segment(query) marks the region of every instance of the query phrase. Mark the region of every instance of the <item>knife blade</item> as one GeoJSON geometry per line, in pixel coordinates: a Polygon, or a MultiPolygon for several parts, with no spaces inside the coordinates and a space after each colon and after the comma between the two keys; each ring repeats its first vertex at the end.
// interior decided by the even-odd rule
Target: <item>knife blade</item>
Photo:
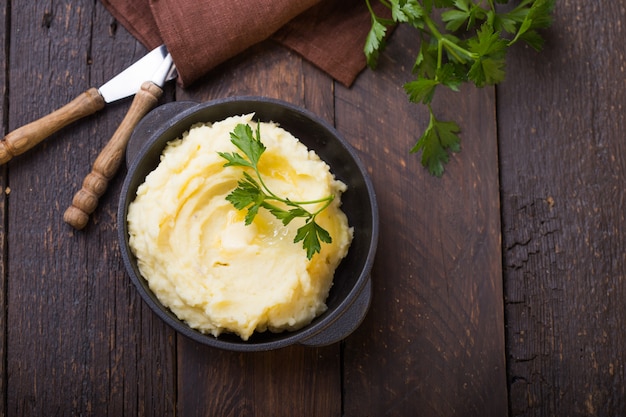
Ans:
{"type": "Polygon", "coordinates": [[[88,222],[90,214],[96,209],[99,199],[104,193],[108,187],[108,183],[114,176],[118,170],[124,157],[127,144],[132,132],[141,119],[156,105],[162,93],[162,87],[175,70],[171,56],[167,54],[160,65],[145,82],[141,84],[125,117],[114,134],[95,160],[91,172],[85,177],[81,189],[75,194],[71,204],[65,212],[63,217],[64,221],[79,231],[84,228],[88,222]]]}
{"type": "MultiPolygon", "coordinates": [[[[41,118],[17,129],[6,135],[0,143],[0,165],[25,152],[32,148],[54,133],[66,126],[82,118],[95,113],[104,108],[106,104],[134,95],[139,90],[141,86],[168,56],[168,51],[164,44],[151,51],[139,60],[104,84],[99,88],[92,87],[81,94],[64,106],[41,118]]],[[[176,77],[176,72],[169,72],[164,81],[176,77]]]]}
{"type": "Polygon", "coordinates": [[[165,45],[161,45],[150,52],[138,61],[101,86],[98,90],[100,94],[104,99],[107,104],[133,95],[140,89],[142,83],[148,79],[169,55],[165,45]]]}

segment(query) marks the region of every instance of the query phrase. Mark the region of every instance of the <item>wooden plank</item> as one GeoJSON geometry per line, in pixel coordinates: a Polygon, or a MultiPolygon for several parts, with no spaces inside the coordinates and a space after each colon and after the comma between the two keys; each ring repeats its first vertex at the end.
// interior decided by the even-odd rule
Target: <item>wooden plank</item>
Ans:
{"type": "Polygon", "coordinates": [[[336,121],[338,128],[357,149],[372,177],[379,201],[381,234],[373,274],[373,296],[372,307],[362,326],[345,343],[344,411],[346,415],[506,416],[507,410],[502,293],[497,151],[494,90],[464,88],[460,94],[443,94],[435,99],[434,108],[442,118],[455,118],[463,128],[461,153],[453,157],[442,179],[431,177],[420,164],[419,156],[408,153],[427,122],[427,112],[419,106],[409,103],[401,86],[412,78],[410,72],[416,52],[415,32],[401,26],[392,37],[378,69],[364,72],[351,89],[337,88],[336,121]]]}
{"type": "MultiPolygon", "coordinates": [[[[5,225],[7,202],[7,193],[11,190],[6,188],[7,184],[6,167],[0,167],[0,287],[0,338],[0,415],[6,415],[7,405],[7,369],[6,364],[7,354],[6,350],[7,320],[6,310],[7,308],[6,300],[7,288],[7,262],[6,229],[5,225]]],[[[5,135],[7,128],[8,96],[7,73],[9,64],[7,42],[9,29],[8,6],[6,0],[0,0],[0,21],[4,23],[0,32],[0,66],[0,118],[1,124],[0,134],[5,135]]]]}
{"type": "MultiPolygon", "coordinates": [[[[74,232],[62,220],[62,216],[98,153],[120,122],[128,106],[127,102],[110,106],[100,113],[64,129],[36,148],[10,162],[8,170],[12,192],[9,197],[8,319],[7,397],[9,414],[32,415],[173,415],[175,400],[175,340],[173,332],[165,327],[144,305],[124,271],[118,250],[115,217],[122,175],[114,180],[84,232],[74,232]]],[[[97,1],[87,4],[63,1],[51,3],[32,2],[12,8],[9,129],[14,129],[59,107],[90,87],[98,85],[143,55],[146,51],[123,30],[111,31],[113,19],[97,1]]]]}
{"type": "MultiPolygon", "coordinates": [[[[178,346],[179,364],[178,375],[179,414],[186,416],[221,416],[256,415],[289,416],[302,415],[339,416],[341,412],[341,384],[339,343],[322,349],[294,346],[274,351],[250,354],[221,351],[200,345],[180,336],[178,346]]],[[[240,95],[261,95],[280,99],[305,107],[331,122],[333,117],[333,82],[296,55],[270,42],[266,42],[251,49],[241,56],[233,59],[211,73],[194,87],[177,93],[177,100],[206,101],[212,99],[240,95]]]]}
{"type": "MultiPolygon", "coordinates": [[[[57,414],[63,409],[87,409],[80,385],[71,382],[86,380],[88,371],[83,360],[88,348],[78,329],[87,329],[89,325],[81,311],[81,289],[85,286],[87,275],[78,280],[68,271],[69,265],[63,262],[71,252],[60,244],[61,226],[54,213],[58,205],[59,186],[66,178],[60,170],[59,142],[56,137],[31,153],[11,162],[9,168],[12,191],[9,200],[9,238],[10,255],[8,261],[9,278],[8,341],[8,413],[34,415],[57,414]]],[[[90,13],[85,9],[63,10],[61,3],[57,9],[48,4],[36,6],[31,3],[20,10],[13,8],[11,19],[11,70],[9,74],[12,87],[9,126],[11,130],[54,109],[69,93],[67,86],[81,83],[80,77],[84,74],[77,59],[67,59],[67,65],[62,65],[62,55],[86,55],[88,35],[74,24],[62,29],[61,21],[75,22],[73,14],[90,13]],[[59,34],[67,29],[67,37],[59,34]],[[56,90],[54,94],[41,93],[56,90]]]]}
{"type": "Polygon", "coordinates": [[[606,0],[586,3],[565,0],[557,3],[554,26],[548,31],[546,48],[539,54],[527,49],[519,49],[509,56],[508,78],[498,91],[498,112],[502,173],[502,197],[507,328],[511,411],[513,416],[580,415],[626,415],[624,360],[626,311],[623,300],[626,265],[624,200],[626,155],[624,142],[626,98],[623,93],[626,49],[621,18],[625,15],[624,3],[606,0]]]}

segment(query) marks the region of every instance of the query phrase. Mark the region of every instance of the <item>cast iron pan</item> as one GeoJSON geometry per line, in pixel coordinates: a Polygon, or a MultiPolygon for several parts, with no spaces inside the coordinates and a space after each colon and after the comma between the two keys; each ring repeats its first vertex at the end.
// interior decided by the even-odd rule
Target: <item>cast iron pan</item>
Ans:
{"type": "Polygon", "coordinates": [[[181,334],[206,345],[236,351],[258,351],[275,349],[296,343],[313,346],[323,346],[342,340],[356,329],[366,315],[372,294],[370,274],[376,250],[378,237],[378,210],[373,186],[355,151],[339,135],[331,126],[308,111],[278,100],[255,97],[236,97],[203,103],[187,102],[176,102],[160,106],[148,114],[136,128],[128,144],[127,153],[128,173],[121,193],[118,214],[118,235],[125,266],[140,295],[157,315],[181,334]],[[135,257],[129,249],[126,216],[129,203],[134,199],[137,189],[147,176],[159,163],[161,153],[167,142],[178,138],[195,123],[220,121],[230,116],[254,112],[256,120],[277,122],[328,163],[336,177],[348,185],[348,190],[342,195],[342,207],[354,231],[354,238],[347,256],[342,261],[335,274],[334,283],[327,300],[328,310],[299,331],[274,333],[268,331],[254,334],[247,342],[232,334],[223,334],[218,337],[204,334],[189,327],[159,302],[138,271],[135,257]]]}

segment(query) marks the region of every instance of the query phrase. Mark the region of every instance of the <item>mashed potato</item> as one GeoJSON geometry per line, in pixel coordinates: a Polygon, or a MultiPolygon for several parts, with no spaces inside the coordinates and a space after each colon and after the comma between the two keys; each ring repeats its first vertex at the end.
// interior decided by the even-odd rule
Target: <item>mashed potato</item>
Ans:
{"type": "Polygon", "coordinates": [[[332,283],[335,269],[346,254],[352,239],[352,232],[345,215],[340,208],[340,195],[347,187],[332,175],[327,164],[289,133],[275,124],[263,123],[261,127],[261,140],[267,149],[259,161],[261,174],[269,188],[278,195],[289,197],[292,201],[315,200],[332,194],[336,197],[329,207],[317,216],[316,221],[329,232],[333,240],[331,244],[322,243],[321,252],[308,259],[301,243],[293,243],[297,228],[304,222],[298,218],[286,226],[262,208],[251,225],[244,225],[245,210],[238,211],[224,198],[236,187],[243,170],[239,167],[222,167],[226,161],[216,152],[239,152],[230,141],[230,134],[238,123],[247,123],[256,130],[251,114],[231,118],[212,124],[195,126],[181,138],[169,143],[164,151],[159,165],[138,189],[136,199],[130,204],[127,217],[131,248],[138,260],[140,272],[161,302],[191,327],[216,336],[223,332],[234,332],[246,341],[255,331],[279,331],[299,329],[326,310],[325,301],[332,283]]]}

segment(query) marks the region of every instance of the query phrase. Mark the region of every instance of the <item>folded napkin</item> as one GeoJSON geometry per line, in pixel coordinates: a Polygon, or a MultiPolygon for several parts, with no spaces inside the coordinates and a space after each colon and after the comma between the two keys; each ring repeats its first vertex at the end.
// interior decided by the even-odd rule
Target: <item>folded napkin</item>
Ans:
{"type": "MultiPolygon", "coordinates": [[[[261,41],[271,38],[295,51],[343,84],[349,87],[366,64],[363,48],[371,23],[365,0],[101,0],[104,5],[119,22],[147,48],[151,49],[165,43],[171,53],[179,74],[179,81],[183,87],[188,86],[216,66],[261,41]]],[[[381,15],[385,14],[384,6],[375,1],[377,10],[381,15]]]]}

